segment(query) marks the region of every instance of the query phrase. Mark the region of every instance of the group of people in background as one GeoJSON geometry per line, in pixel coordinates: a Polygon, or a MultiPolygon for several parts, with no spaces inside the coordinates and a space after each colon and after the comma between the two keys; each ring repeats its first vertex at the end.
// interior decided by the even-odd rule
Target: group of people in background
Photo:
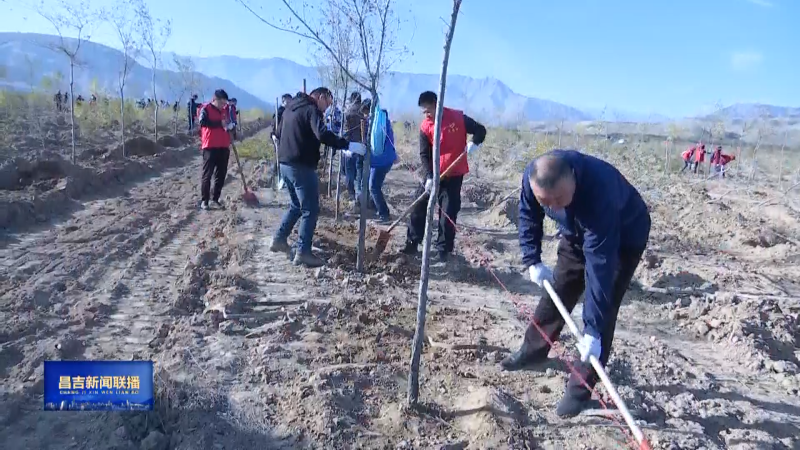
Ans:
{"type": "Polygon", "coordinates": [[[706,154],[711,154],[710,164],[715,172],[720,174],[721,177],[725,178],[725,166],[736,158],[734,155],[723,154],[721,145],[717,145],[713,152],[707,151],[705,144],[699,143],[690,147],[681,154],[685,166],[681,169],[681,173],[690,168],[695,175],[700,165],[705,161],[706,154]]]}
{"type": "MultiPolygon", "coordinates": [[[[140,109],[144,109],[149,108],[156,104],[160,105],[160,108],[165,109],[171,108],[173,112],[177,114],[180,110],[180,104],[178,100],[171,103],[163,99],[156,101],[151,98],[141,98],[135,101],[136,106],[140,109]]],[[[53,97],[53,101],[58,111],[69,111],[69,93],[63,93],[59,90],[53,97]]],[[[97,95],[92,93],[89,98],[88,105],[96,105],[99,99],[97,95]]],[[[75,98],[75,102],[77,106],[82,106],[86,100],[80,93],[75,98]]],[[[194,115],[190,117],[190,121],[193,121],[192,117],[196,119],[197,106],[192,110],[194,115]]],[[[102,100],[107,106],[109,103],[109,97],[103,97],[102,100]]],[[[196,102],[197,95],[194,95],[193,98],[196,102]]]]}
{"type": "MultiPolygon", "coordinates": [[[[393,218],[383,190],[385,179],[398,159],[391,120],[387,111],[374,99],[363,99],[359,92],[350,93],[344,115],[335,104],[332,92],[321,86],[310,93],[284,94],[275,117],[273,141],[277,147],[280,182],[288,191],[291,202],[269,249],[276,252],[294,252],[294,263],[314,267],[324,265],[324,261],[312,253],[311,245],[319,213],[319,179],[317,171],[322,152],[320,146],[324,145],[332,151],[341,151],[340,162],[344,168],[346,189],[351,199],[350,208],[354,216],[359,216],[362,196],[363,176],[368,173],[366,200],[368,209],[375,211],[378,224],[387,225],[393,218]],[[286,240],[299,220],[299,237],[293,249],[286,240]],[[363,169],[369,151],[369,171],[363,169]]],[[[467,159],[461,155],[478,149],[486,137],[486,128],[460,111],[444,107],[442,141],[440,157],[441,173],[447,172],[440,180],[441,187],[437,199],[441,209],[436,246],[440,260],[445,261],[453,250],[456,231],[455,224],[461,203],[460,194],[463,178],[469,170],[467,159]],[[473,139],[468,142],[469,133],[473,139]]],[[[421,182],[416,196],[430,195],[433,183],[432,157],[434,120],[437,98],[435,93],[427,91],[420,95],[418,102],[424,117],[420,129],[420,156],[426,179],[421,182]]],[[[421,202],[409,216],[408,231],[404,253],[416,254],[424,232],[426,202],[421,202]]]]}

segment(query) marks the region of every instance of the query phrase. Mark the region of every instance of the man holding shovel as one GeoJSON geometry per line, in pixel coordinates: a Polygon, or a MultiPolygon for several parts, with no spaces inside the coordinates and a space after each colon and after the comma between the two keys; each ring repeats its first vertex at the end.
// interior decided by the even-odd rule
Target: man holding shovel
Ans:
{"type": "MultiPolygon", "coordinates": [[[[446,262],[453,250],[456,231],[454,224],[461,206],[461,188],[464,176],[470,171],[466,156],[479,148],[486,136],[486,128],[482,125],[460,111],[444,107],[441,123],[440,169],[442,174],[438,199],[440,210],[436,246],[440,262],[446,262]],[[467,134],[472,135],[472,141],[468,143],[467,134]]],[[[424,118],[420,126],[419,140],[421,165],[426,171],[426,183],[417,192],[417,197],[429,193],[433,184],[433,173],[432,156],[435,114],[437,102],[437,94],[431,91],[426,91],[419,96],[418,105],[422,110],[424,118]]],[[[424,236],[427,211],[427,199],[417,203],[409,217],[407,236],[403,254],[415,255],[424,236]]]]}
{"type": "Polygon", "coordinates": [[[221,191],[225,181],[230,154],[230,147],[231,141],[229,132],[233,129],[233,124],[229,122],[225,107],[228,101],[228,95],[224,90],[220,89],[215,91],[212,101],[201,107],[199,117],[201,144],[203,159],[201,189],[201,209],[209,210],[209,199],[219,210],[223,207],[220,201],[221,191]],[[213,175],[214,181],[213,194],[211,190],[211,181],[213,175]]]}
{"type": "Polygon", "coordinates": [[[321,87],[313,90],[310,94],[299,93],[287,103],[282,119],[279,138],[278,157],[280,165],[280,174],[285,183],[291,199],[290,207],[283,217],[282,222],[271,243],[270,250],[274,252],[287,252],[291,250],[287,240],[296,223],[302,218],[299,229],[299,236],[295,250],[294,264],[315,267],[325,265],[324,261],[312,253],[312,241],[316,226],[319,212],[319,179],[316,171],[320,158],[320,143],[324,144],[334,149],[344,149],[348,147],[348,140],[339,137],[327,128],[323,116],[324,111],[333,103],[333,96],[327,88],[321,87]]]}
{"type": "MultiPolygon", "coordinates": [[[[519,210],[519,238],[524,264],[528,266],[531,280],[542,288],[546,279],[551,284],[567,310],[571,311],[585,289],[583,338],[577,345],[582,360],[575,366],[580,377],[572,374],[556,413],[562,417],[572,417],[587,407],[591,397],[591,390],[599,379],[589,362],[592,355],[605,365],[611,352],[618,310],[648,242],[651,222],[648,208],[638,192],[615,167],[604,161],[576,151],[554,150],[530,162],[523,173],[519,210]],[[555,270],[551,271],[541,260],[541,245],[543,234],[543,220],[546,215],[557,223],[562,236],[559,242],[555,270]]],[[[504,370],[517,370],[529,364],[543,363],[547,360],[551,342],[557,340],[565,322],[549,295],[545,295],[539,303],[519,349],[499,363],[504,370]]]]}

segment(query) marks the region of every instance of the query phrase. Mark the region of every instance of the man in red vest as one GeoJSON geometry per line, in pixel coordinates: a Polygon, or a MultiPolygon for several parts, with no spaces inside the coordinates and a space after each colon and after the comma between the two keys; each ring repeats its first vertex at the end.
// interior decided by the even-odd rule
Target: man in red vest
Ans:
{"type": "Polygon", "coordinates": [[[201,209],[205,210],[209,209],[209,199],[218,208],[222,208],[220,201],[221,192],[227,173],[227,169],[230,153],[230,135],[228,131],[232,130],[234,124],[230,123],[225,106],[228,100],[228,95],[223,89],[215,91],[212,101],[203,105],[200,110],[199,117],[201,144],[203,159],[201,190],[201,209]],[[213,175],[214,182],[213,197],[211,190],[211,179],[213,175]]]}
{"type": "MultiPolygon", "coordinates": [[[[440,262],[446,262],[453,250],[456,230],[454,225],[461,206],[461,188],[464,176],[469,172],[467,158],[457,159],[464,153],[472,154],[484,142],[487,128],[466,115],[461,111],[444,107],[441,122],[440,173],[444,173],[451,165],[455,164],[445,177],[441,179],[438,200],[440,210],[436,246],[440,262]],[[467,134],[472,135],[472,140],[468,143],[467,134]]],[[[425,186],[418,189],[417,196],[430,192],[433,184],[432,156],[435,114],[437,103],[437,94],[427,90],[419,96],[418,104],[424,115],[419,134],[421,164],[427,175],[425,186]]],[[[427,204],[427,200],[419,203],[410,214],[405,248],[401,252],[411,255],[416,254],[424,235],[427,204]]]]}

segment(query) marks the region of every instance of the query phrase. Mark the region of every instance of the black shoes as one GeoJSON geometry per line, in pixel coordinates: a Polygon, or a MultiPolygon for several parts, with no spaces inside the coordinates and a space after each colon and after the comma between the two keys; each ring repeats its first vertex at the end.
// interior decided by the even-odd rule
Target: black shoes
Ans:
{"type": "Polygon", "coordinates": [[[504,358],[500,363],[501,368],[506,371],[514,371],[522,369],[529,366],[542,364],[548,361],[548,357],[549,349],[543,349],[539,351],[529,351],[524,343],[521,348],[504,358]]]}

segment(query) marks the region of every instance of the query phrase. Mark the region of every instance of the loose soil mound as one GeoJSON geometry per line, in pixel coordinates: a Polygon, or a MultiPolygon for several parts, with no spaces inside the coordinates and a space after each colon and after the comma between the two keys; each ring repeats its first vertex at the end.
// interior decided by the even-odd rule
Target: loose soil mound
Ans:
{"type": "Polygon", "coordinates": [[[506,200],[505,200],[485,213],[484,214],[483,222],[486,226],[493,227],[505,227],[511,225],[518,226],[519,218],[519,200],[515,198],[511,198],[506,200]]]}
{"type": "Polygon", "coordinates": [[[33,161],[29,161],[23,158],[17,158],[11,161],[4,163],[0,167],[0,189],[5,190],[20,190],[32,185],[36,185],[42,183],[51,183],[73,172],[73,166],[58,155],[54,154],[41,155],[43,159],[33,161]]]}
{"type": "MultiPolygon", "coordinates": [[[[149,139],[144,137],[136,137],[126,140],[124,147],[128,156],[152,156],[165,151],[164,146],[149,139]]],[[[123,146],[119,145],[112,151],[108,154],[108,158],[112,159],[121,158],[123,154],[123,146]]]]}
{"type": "Polygon", "coordinates": [[[165,135],[158,138],[157,143],[162,146],[166,148],[175,148],[180,147],[184,144],[178,137],[169,135],[165,135]]]}

